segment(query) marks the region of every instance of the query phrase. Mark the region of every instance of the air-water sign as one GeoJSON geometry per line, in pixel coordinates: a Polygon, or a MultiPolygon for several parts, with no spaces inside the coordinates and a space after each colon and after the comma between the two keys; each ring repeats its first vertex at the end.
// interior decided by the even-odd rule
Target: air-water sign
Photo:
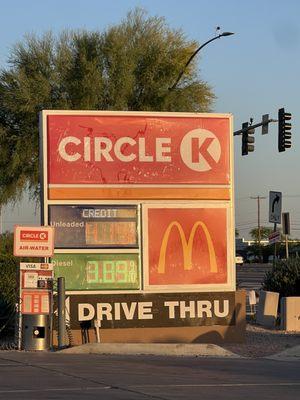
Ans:
{"type": "MultiPolygon", "coordinates": [[[[114,299],[120,298],[120,317],[134,313],[150,314],[149,309],[143,311],[143,297],[152,293],[151,306],[155,323],[149,326],[168,326],[174,308],[165,304],[169,298],[167,294],[176,293],[175,320],[182,312],[180,308],[192,301],[191,315],[195,315],[193,324],[202,322],[206,315],[200,310],[205,297],[197,298],[196,293],[211,293],[209,307],[216,307],[217,322],[224,317],[232,321],[234,299],[230,298],[230,313],[225,313],[228,301],[218,308],[220,292],[233,292],[235,288],[234,257],[233,191],[232,116],[227,114],[169,113],[142,112],[44,111],[41,116],[42,132],[44,223],[55,229],[55,253],[52,259],[55,276],[65,276],[67,290],[72,299],[71,313],[78,322],[82,316],[98,314],[102,296],[109,296],[107,303],[114,304],[114,299]],[[161,315],[166,315],[164,325],[160,323],[161,315]],[[166,300],[157,298],[166,294],[166,300]],[[133,300],[130,306],[129,297],[133,300]]],[[[184,325],[190,324],[187,312],[187,320],[184,325]]]]}
{"type": "Polygon", "coordinates": [[[15,226],[14,231],[14,256],[19,257],[51,257],[54,252],[54,230],[52,227],[40,226],[42,227],[32,226],[28,227],[22,226],[15,226]]]}

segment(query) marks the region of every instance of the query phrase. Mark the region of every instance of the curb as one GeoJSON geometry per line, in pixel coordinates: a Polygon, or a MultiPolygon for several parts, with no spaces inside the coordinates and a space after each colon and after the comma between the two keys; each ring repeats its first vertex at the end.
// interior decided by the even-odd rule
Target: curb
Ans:
{"type": "Polygon", "coordinates": [[[213,344],[155,344],[125,343],[89,343],[87,344],[81,345],[58,351],[58,353],[65,354],[86,354],[121,355],[146,355],[169,356],[183,356],[206,357],[216,357],[239,358],[244,358],[221,347],[213,344]]]}

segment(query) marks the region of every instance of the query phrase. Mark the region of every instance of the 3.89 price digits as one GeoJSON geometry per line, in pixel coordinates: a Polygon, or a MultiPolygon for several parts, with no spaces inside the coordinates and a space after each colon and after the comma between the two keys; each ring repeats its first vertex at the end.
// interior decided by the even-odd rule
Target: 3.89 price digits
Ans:
{"type": "Polygon", "coordinates": [[[86,279],[88,284],[138,284],[138,275],[137,264],[135,260],[110,260],[108,261],[99,260],[95,261],[88,261],[86,265],[86,279]]]}

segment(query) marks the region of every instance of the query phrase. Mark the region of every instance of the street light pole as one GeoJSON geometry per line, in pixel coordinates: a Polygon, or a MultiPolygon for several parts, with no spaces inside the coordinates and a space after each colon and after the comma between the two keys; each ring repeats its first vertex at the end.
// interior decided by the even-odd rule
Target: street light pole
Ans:
{"type": "Polygon", "coordinates": [[[207,41],[198,48],[196,50],[190,57],[188,61],[186,63],[184,67],[178,76],[178,77],[174,84],[170,87],[169,86],[169,91],[174,90],[184,73],[187,67],[193,59],[199,52],[205,46],[213,41],[222,37],[233,35],[235,33],[229,32],[224,32],[214,37],[207,41]]]}

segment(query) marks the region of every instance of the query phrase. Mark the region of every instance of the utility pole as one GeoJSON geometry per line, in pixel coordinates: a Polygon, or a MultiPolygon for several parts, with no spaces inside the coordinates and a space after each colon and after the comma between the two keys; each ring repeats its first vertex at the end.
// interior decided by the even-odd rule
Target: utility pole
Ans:
{"type": "Polygon", "coordinates": [[[266,197],[260,196],[259,195],[255,197],[254,196],[249,198],[257,200],[257,208],[258,214],[257,212],[258,228],[258,241],[260,256],[260,262],[261,260],[261,254],[262,256],[261,247],[261,234],[260,217],[260,200],[266,199],[266,197]]]}

